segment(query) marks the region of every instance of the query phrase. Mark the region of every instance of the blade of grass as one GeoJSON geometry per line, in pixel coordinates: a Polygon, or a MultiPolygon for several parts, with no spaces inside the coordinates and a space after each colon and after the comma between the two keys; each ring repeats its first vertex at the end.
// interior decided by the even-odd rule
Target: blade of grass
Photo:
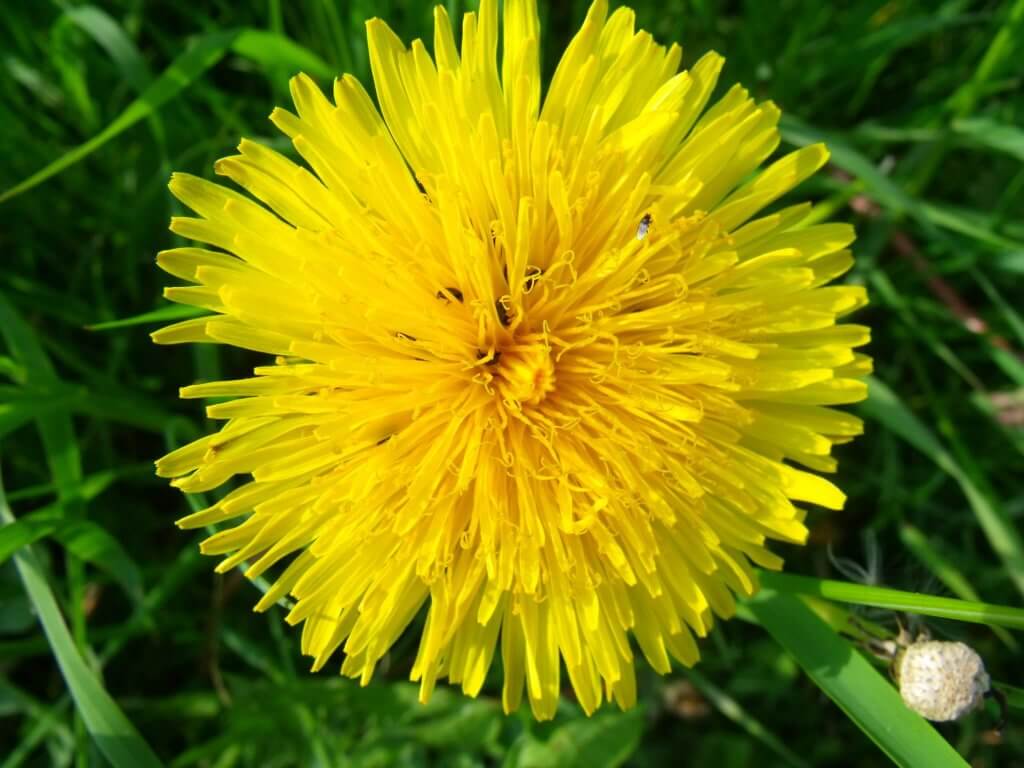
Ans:
{"type": "Polygon", "coordinates": [[[927,456],[957,482],[968,501],[990,545],[1006,567],[1009,577],[1024,595],[1024,547],[1020,535],[999,504],[987,495],[930,431],[906,406],[892,390],[878,379],[869,377],[869,399],[859,408],[867,417],[873,419],[927,456]]]}
{"type": "Polygon", "coordinates": [[[34,714],[33,726],[22,734],[16,747],[9,752],[1,764],[0,768],[16,768],[26,762],[35,750],[44,739],[55,738],[65,742],[70,742],[72,738],[70,731],[64,724],[64,719],[70,703],[65,696],[57,703],[43,711],[34,714]]]}
{"type": "MultiPolygon", "coordinates": [[[[61,672],[89,733],[97,747],[115,768],[148,768],[162,765],[155,754],[87,666],[75,645],[44,575],[42,568],[31,549],[25,549],[14,555],[16,566],[43,628],[61,672]]],[[[7,525],[16,521],[6,502],[0,478],[0,522],[7,525]]]]}
{"type": "Polygon", "coordinates": [[[204,314],[208,314],[207,310],[190,306],[172,305],[130,317],[110,321],[106,321],[86,326],[87,330],[96,331],[101,331],[117,329],[151,323],[159,323],[199,317],[204,314]]]}
{"type": "Polygon", "coordinates": [[[57,412],[69,410],[82,400],[82,392],[76,388],[62,386],[50,392],[42,392],[35,388],[30,391],[24,387],[0,387],[0,438],[14,431],[30,421],[57,412]]]}
{"type": "MultiPolygon", "coordinates": [[[[85,514],[85,506],[81,491],[83,476],[79,449],[70,415],[65,412],[39,414],[35,419],[43,445],[46,458],[63,516],[70,520],[81,520],[85,514]]],[[[12,355],[25,367],[26,387],[61,387],[62,383],[43,347],[38,335],[0,292],[0,330],[12,355]]],[[[84,611],[85,583],[84,562],[65,548],[66,575],[69,611],[74,641],[78,651],[84,652],[87,646],[87,630],[84,611]]],[[[84,713],[76,709],[74,726],[78,764],[84,764],[87,759],[84,713]]]]}
{"type": "MultiPolygon", "coordinates": [[[[142,462],[131,465],[127,465],[94,473],[84,477],[80,487],[82,496],[87,500],[93,499],[119,480],[133,476],[143,476],[148,479],[152,473],[152,466],[150,462],[142,462]]],[[[38,485],[25,487],[8,493],[9,502],[14,502],[33,499],[48,496],[54,492],[54,486],[50,482],[38,485]]],[[[43,510],[54,511],[58,510],[59,505],[51,504],[36,510],[36,514],[43,510]]]]}
{"type": "Polygon", "coordinates": [[[139,568],[116,539],[95,522],[84,520],[66,520],[53,517],[53,512],[36,513],[22,518],[16,522],[0,528],[0,565],[22,547],[51,536],[62,544],[68,552],[106,572],[119,584],[136,604],[142,600],[142,582],[139,568]]]}
{"type": "Polygon", "coordinates": [[[147,399],[134,393],[120,391],[99,385],[92,389],[79,385],[72,385],[58,381],[50,384],[34,384],[30,387],[11,387],[0,385],[0,438],[13,431],[30,420],[63,415],[74,412],[87,414],[102,419],[126,424],[158,433],[164,430],[168,422],[185,418],[162,409],[147,399]]]}
{"type": "Polygon", "coordinates": [[[898,765],[908,768],[953,768],[966,768],[967,764],[931,725],[904,705],[896,689],[867,661],[795,596],[763,588],[760,593],[745,603],[761,625],[797,662],[814,682],[845,712],[848,717],[898,765]]]}
{"type": "Polygon", "coordinates": [[[941,230],[949,230],[973,239],[993,249],[1002,250],[1021,250],[1024,244],[993,232],[986,222],[980,224],[973,212],[959,210],[946,206],[921,200],[877,168],[873,162],[840,135],[823,131],[787,113],[780,120],[780,131],[785,141],[796,146],[804,146],[822,141],[826,143],[831,154],[831,162],[863,182],[868,196],[895,217],[911,216],[931,238],[937,240],[948,239],[941,230]]]}
{"type": "MultiPolygon", "coordinates": [[[[982,602],[979,595],[960,570],[955,567],[943,554],[936,549],[922,531],[909,524],[903,524],[900,529],[900,539],[920,562],[926,566],[940,581],[962,600],[978,603],[982,602]]],[[[992,626],[992,630],[1009,649],[1018,650],[1018,643],[1004,627],[992,626]]]]}
{"type": "Polygon", "coordinates": [[[323,79],[332,79],[337,73],[326,62],[313,52],[289,38],[270,31],[257,29],[243,29],[232,44],[232,51],[272,70],[282,70],[292,75],[302,72],[323,79]]]}
{"type": "Polygon", "coordinates": [[[1018,342],[1024,346],[1024,319],[1006,300],[991,281],[980,271],[976,269],[971,269],[970,274],[979,284],[987,296],[1000,311],[1009,327],[1013,332],[1018,342]]]}
{"type": "Polygon", "coordinates": [[[1003,67],[1019,49],[1020,32],[1024,29],[1024,0],[1017,0],[1010,8],[1005,19],[998,24],[997,31],[985,53],[970,79],[963,83],[949,99],[948,105],[957,117],[964,118],[971,114],[982,95],[989,81],[998,76],[1003,67]]]}
{"type": "Polygon", "coordinates": [[[31,544],[55,532],[62,520],[52,516],[29,515],[6,525],[0,529],[0,564],[4,563],[7,559],[24,546],[31,544]]]}
{"type": "Polygon", "coordinates": [[[841,137],[827,133],[791,115],[784,115],[780,121],[780,129],[783,139],[789,143],[798,146],[803,146],[823,141],[827,143],[833,163],[862,181],[872,199],[895,214],[908,214],[923,217],[917,200],[908,194],[888,176],[878,170],[874,163],[841,137]]]}
{"type": "MultiPolygon", "coordinates": [[[[58,377],[36,334],[1,292],[0,295],[0,330],[13,357],[25,367],[25,383],[29,389],[57,390],[64,386],[58,377]]],[[[73,497],[77,492],[82,477],[79,455],[70,419],[64,414],[39,414],[37,419],[59,496],[73,497]]]]}
{"type": "Polygon", "coordinates": [[[107,53],[117,66],[122,76],[136,92],[140,92],[148,86],[152,78],[148,65],[138,49],[115,19],[101,9],[91,5],[85,5],[67,8],[64,13],[72,22],[96,41],[107,53]]]}
{"type": "Polygon", "coordinates": [[[942,340],[929,324],[921,321],[913,310],[907,296],[897,289],[887,274],[880,270],[872,270],[869,277],[872,293],[877,296],[897,313],[905,327],[924,341],[936,357],[944,362],[969,385],[976,391],[984,391],[984,385],[965,363],[960,359],[949,345],[942,340]]]}
{"type": "Polygon", "coordinates": [[[80,560],[91,564],[110,575],[125,591],[135,604],[140,604],[143,594],[142,579],[139,567],[117,540],[101,526],[92,521],[82,520],[78,521],[63,521],[53,535],[68,551],[80,560]]]}
{"type": "Polygon", "coordinates": [[[986,215],[976,210],[934,202],[920,201],[918,210],[927,221],[937,226],[973,239],[997,251],[1010,250],[1020,250],[1024,245],[1018,240],[1001,235],[993,231],[986,215]]]}
{"type": "Polygon", "coordinates": [[[237,29],[212,33],[201,37],[191,48],[174,60],[168,68],[148,86],[142,94],[105,128],[91,139],[64,154],[56,160],[20,183],[0,194],[1,203],[29,190],[78,162],[142,119],[153,113],[176,95],[222,58],[240,33],[237,29]]]}
{"type": "Polygon", "coordinates": [[[76,35],[76,30],[68,18],[62,16],[50,28],[49,43],[46,50],[49,65],[57,74],[64,96],[64,108],[71,120],[81,126],[86,133],[92,133],[99,125],[98,102],[90,92],[83,57],[73,41],[76,35]]]}
{"type": "Polygon", "coordinates": [[[803,768],[810,765],[794,753],[776,736],[751,715],[732,697],[722,689],[718,687],[694,669],[683,669],[684,673],[698,690],[726,717],[738,725],[751,736],[762,743],[784,760],[786,764],[803,768]]]}
{"type": "MultiPolygon", "coordinates": [[[[17,550],[51,535],[75,555],[110,573],[138,606],[142,598],[141,579],[138,567],[115,539],[98,525],[90,520],[71,521],[60,518],[60,502],[42,507],[10,524],[0,528],[0,565],[17,550]]],[[[111,470],[84,477],[80,489],[82,500],[87,502],[94,499],[127,472],[111,470]]],[[[52,493],[53,485],[47,485],[40,488],[30,488],[36,495],[52,493]]],[[[146,463],[134,468],[150,471],[150,466],[146,463]]],[[[8,499],[13,501],[15,494],[7,494],[8,499]]]]}
{"type": "Polygon", "coordinates": [[[853,583],[766,571],[760,573],[762,586],[780,593],[799,595],[811,595],[835,601],[888,609],[966,622],[1024,630],[1024,609],[953,598],[939,597],[853,583]]]}
{"type": "Polygon", "coordinates": [[[986,147],[1008,155],[1024,162],[1024,132],[1019,128],[984,117],[976,117],[953,120],[952,127],[957,135],[965,137],[980,146],[986,147]]]}

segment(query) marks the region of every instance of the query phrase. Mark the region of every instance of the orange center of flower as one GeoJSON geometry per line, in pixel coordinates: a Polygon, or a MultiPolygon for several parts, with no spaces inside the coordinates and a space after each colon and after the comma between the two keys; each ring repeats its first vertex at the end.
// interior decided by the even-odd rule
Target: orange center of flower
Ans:
{"type": "Polygon", "coordinates": [[[549,349],[540,345],[534,344],[521,348],[514,347],[502,353],[496,371],[496,382],[498,390],[503,399],[524,404],[539,404],[555,386],[555,368],[549,349]]]}

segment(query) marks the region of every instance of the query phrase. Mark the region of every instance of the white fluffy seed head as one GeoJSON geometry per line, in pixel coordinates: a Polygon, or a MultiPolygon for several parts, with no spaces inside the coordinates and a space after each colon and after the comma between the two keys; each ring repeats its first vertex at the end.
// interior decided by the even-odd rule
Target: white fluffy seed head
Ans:
{"type": "Polygon", "coordinates": [[[898,657],[895,670],[902,698],[908,707],[931,721],[956,721],[982,704],[983,698],[990,688],[990,680],[981,658],[973,649],[961,642],[924,641],[911,644],[898,657]]]}

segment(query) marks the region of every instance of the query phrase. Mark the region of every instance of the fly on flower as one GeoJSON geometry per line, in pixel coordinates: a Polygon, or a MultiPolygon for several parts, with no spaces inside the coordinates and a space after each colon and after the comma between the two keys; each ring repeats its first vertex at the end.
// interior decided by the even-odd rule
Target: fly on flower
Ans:
{"type": "Polygon", "coordinates": [[[845,496],[816,472],[835,471],[831,448],[862,432],[859,419],[828,407],[862,400],[870,361],[853,350],[869,341],[868,328],[836,322],[866,303],[862,287],[826,285],[851,267],[852,228],[844,224],[805,224],[810,205],[770,206],[827,162],[823,145],[804,147],[755,172],[778,149],[778,109],[736,86],[707,106],[724,59],[711,52],[680,72],[681,52],[634,28],[634,12],[595,1],[542,97],[537,8],[532,0],[505,0],[502,31],[494,0],[464,18],[459,48],[443,6],[435,9],[433,57],[419,40],[406,47],[380,19],[366,25],[377,103],[349,74],[335,81],[330,99],[305,75],[290,83],[296,111],[274,110],[270,119],[293,143],[302,165],[250,140],[214,168],[249,195],[182,173],[171,178],[171,191],[198,215],[171,221],[174,233],[204,245],[161,252],[159,266],[191,285],[167,288],[166,297],[211,311],[153,334],[158,343],[217,342],[268,355],[250,378],[186,386],[182,397],[218,399],[205,410],[224,427],[160,459],[157,472],[185,492],[211,491],[234,478],[233,488],[212,506],[178,521],[182,528],[229,524],[201,545],[223,572],[247,561],[250,579],[270,572],[274,580],[258,611],[289,595],[314,671],[340,655],[342,673],[368,683],[378,663],[409,625],[423,626],[411,674],[426,701],[439,678],[477,696],[496,655],[501,657],[504,709],[516,710],[525,689],[536,718],[554,716],[564,675],[588,714],[608,698],[627,708],[635,702],[634,646],[659,673],[698,661],[698,639],[758,586],[753,566],[782,567],[768,541],[804,543],[804,502],[838,510],[845,496]],[[657,238],[641,237],[637,225],[656,210],[657,238]]]}
{"type": "Polygon", "coordinates": [[[645,213],[640,222],[637,229],[636,236],[636,240],[643,240],[648,234],[653,219],[649,213],[645,213]]]}

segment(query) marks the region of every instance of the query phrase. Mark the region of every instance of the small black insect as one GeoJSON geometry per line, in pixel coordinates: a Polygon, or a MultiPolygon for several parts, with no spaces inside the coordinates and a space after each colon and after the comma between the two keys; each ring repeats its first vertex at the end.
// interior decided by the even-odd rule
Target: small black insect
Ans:
{"type": "Polygon", "coordinates": [[[427,191],[425,187],[419,179],[419,178],[414,175],[414,180],[416,185],[418,189],[421,194],[426,195],[427,191]]]}
{"type": "Polygon", "coordinates": [[[376,445],[379,446],[383,445],[389,441],[393,436],[392,434],[389,434],[377,441],[376,445]]]}
{"type": "Polygon", "coordinates": [[[447,287],[442,290],[437,291],[436,298],[440,299],[448,303],[450,303],[449,295],[460,303],[463,303],[464,297],[462,292],[458,288],[452,287],[447,287]]]}
{"type": "Polygon", "coordinates": [[[636,236],[636,240],[643,240],[648,234],[652,221],[652,217],[650,213],[645,213],[641,220],[637,229],[636,236]]]}
{"type": "Polygon", "coordinates": [[[511,322],[511,317],[508,310],[500,300],[495,301],[495,308],[499,321],[503,327],[508,327],[511,322]]]}
{"type": "Polygon", "coordinates": [[[417,338],[409,334],[400,331],[395,334],[396,338],[401,340],[413,342],[417,341],[417,338]]]}

